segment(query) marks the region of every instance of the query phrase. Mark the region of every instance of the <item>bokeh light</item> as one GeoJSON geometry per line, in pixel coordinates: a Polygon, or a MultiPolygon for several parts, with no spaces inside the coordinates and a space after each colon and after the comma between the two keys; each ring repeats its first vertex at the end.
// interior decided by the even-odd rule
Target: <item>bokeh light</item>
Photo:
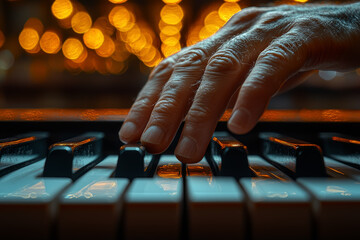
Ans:
{"type": "Polygon", "coordinates": [[[31,28],[24,28],[21,32],[19,36],[19,42],[22,48],[28,51],[35,49],[39,42],[39,35],[37,31],[35,29],[31,28]]]}
{"type": "Polygon", "coordinates": [[[223,21],[227,22],[233,15],[241,10],[240,6],[236,3],[224,2],[220,7],[218,11],[220,17],[223,21]]]}
{"type": "Polygon", "coordinates": [[[295,0],[293,1],[301,3],[305,3],[309,0],[295,0]]]}
{"type": "Polygon", "coordinates": [[[110,23],[107,17],[103,16],[98,18],[97,18],[94,23],[93,27],[100,29],[103,33],[105,35],[112,36],[115,30],[115,29],[110,23]]]}
{"type": "Polygon", "coordinates": [[[39,19],[35,18],[29,18],[24,25],[24,28],[31,28],[37,31],[37,32],[39,36],[43,33],[44,27],[42,23],[39,19]]]}
{"type": "Polygon", "coordinates": [[[164,56],[167,57],[172,55],[176,53],[181,50],[181,46],[179,42],[178,44],[177,44],[173,46],[171,46],[164,44],[161,45],[161,50],[164,56]]]}
{"type": "Polygon", "coordinates": [[[86,46],[91,49],[97,49],[103,44],[104,40],[104,36],[101,30],[97,28],[91,28],[83,35],[83,39],[86,46]]]}
{"type": "Polygon", "coordinates": [[[226,2],[234,3],[235,2],[239,2],[241,0],[223,0],[226,2]]]}
{"type": "Polygon", "coordinates": [[[5,41],[5,37],[2,31],[0,29],[0,48],[4,45],[5,41]]]}
{"type": "Polygon", "coordinates": [[[42,36],[40,40],[40,46],[42,50],[46,53],[51,54],[56,54],[61,48],[61,41],[59,35],[52,31],[46,31],[42,36]]]}
{"type": "Polygon", "coordinates": [[[214,11],[210,12],[205,18],[204,23],[206,25],[214,25],[220,27],[222,27],[225,23],[226,22],[222,19],[220,17],[218,13],[218,11],[214,11]]]}
{"type": "Polygon", "coordinates": [[[135,19],[133,15],[126,7],[122,6],[115,6],[110,12],[108,17],[111,24],[112,25],[120,31],[127,31],[132,28],[133,24],[134,26],[135,19]]]}
{"type": "Polygon", "coordinates": [[[92,20],[89,14],[85,12],[81,11],[79,12],[78,12],[72,17],[71,21],[71,25],[74,32],[81,34],[86,32],[91,28],[92,24],[92,20]]]}
{"type": "Polygon", "coordinates": [[[64,43],[62,47],[62,50],[65,57],[71,60],[74,60],[79,58],[83,52],[84,51],[84,47],[80,40],[73,38],[68,38],[64,43]]]}
{"type": "Polygon", "coordinates": [[[177,4],[181,2],[183,0],[162,0],[164,3],[169,4],[177,4]]]}
{"type": "Polygon", "coordinates": [[[72,15],[74,9],[73,6],[72,2],[69,0],[55,0],[51,7],[51,10],[54,16],[58,19],[65,19],[72,15]]]}
{"type": "Polygon", "coordinates": [[[124,3],[128,0],[109,0],[109,2],[116,4],[124,3]]]}
{"type": "Polygon", "coordinates": [[[103,44],[97,49],[96,48],[96,53],[100,56],[105,58],[109,57],[114,53],[115,49],[115,44],[113,40],[109,36],[105,35],[103,44]]]}
{"type": "Polygon", "coordinates": [[[181,7],[177,4],[173,4],[169,5],[167,3],[161,10],[160,14],[162,21],[166,22],[165,23],[174,25],[179,23],[183,18],[184,17],[184,13],[181,7]]]}

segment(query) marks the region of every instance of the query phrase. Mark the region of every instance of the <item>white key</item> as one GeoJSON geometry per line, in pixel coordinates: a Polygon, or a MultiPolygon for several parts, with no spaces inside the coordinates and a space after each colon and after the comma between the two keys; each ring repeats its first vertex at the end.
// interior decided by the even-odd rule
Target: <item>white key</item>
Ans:
{"type": "Polygon", "coordinates": [[[204,157],[200,162],[192,164],[187,164],[186,167],[186,174],[187,176],[196,177],[209,177],[213,176],[212,170],[211,169],[208,163],[204,157]]]}
{"type": "Polygon", "coordinates": [[[276,179],[284,181],[286,180],[290,180],[290,177],[289,177],[274,166],[259,156],[255,155],[249,155],[248,157],[249,165],[250,169],[255,173],[256,177],[260,178],[269,179],[276,179]]]}
{"type": "Polygon", "coordinates": [[[58,227],[59,239],[116,239],[119,227],[119,222],[123,203],[122,198],[123,194],[128,183],[128,179],[109,178],[115,169],[117,162],[117,156],[109,156],[79,179],[66,191],[61,195],[59,207],[58,219],[58,227]]]}
{"type": "Polygon", "coordinates": [[[0,185],[0,227],[1,237],[4,239],[47,239],[50,237],[50,231],[54,221],[56,207],[55,205],[55,201],[60,192],[71,183],[71,179],[47,178],[28,178],[24,177],[23,180],[16,179],[18,181],[9,182],[0,185]]]}
{"type": "Polygon", "coordinates": [[[238,184],[234,178],[224,177],[209,178],[201,177],[187,177],[187,195],[189,227],[189,239],[245,239],[245,210],[244,196],[238,184]]]}
{"type": "Polygon", "coordinates": [[[19,180],[23,181],[25,177],[26,178],[29,179],[33,179],[40,176],[42,173],[45,162],[45,159],[39,161],[19,169],[1,177],[0,178],[0,185],[3,184],[5,184],[5,182],[11,182],[19,180]]]}
{"type": "Polygon", "coordinates": [[[124,231],[125,239],[178,239],[180,235],[183,194],[183,182],[181,178],[181,163],[173,156],[162,155],[160,159],[154,178],[150,178],[136,179],[131,183],[130,187],[125,195],[125,202],[124,231]]]}
{"type": "Polygon", "coordinates": [[[360,170],[357,169],[340,162],[331,159],[327,157],[324,157],[324,161],[327,172],[330,176],[337,178],[346,177],[351,178],[355,180],[360,181],[360,170]]]}
{"type": "Polygon", "coordinates": [[[273,179],[255,178],[244,178],[240,180],[240,182],[244,189],[248,197],[248,205],[251,222],[251,229],[252,239],[310,239],[311,237],[311,205],[310,196],[293,181],[281,181],[273,179]]]}
{"type": "Polygon", "coordinates": [[[359,222],[358,220],[360,215],[360,183],[349,179],[330,179],[308,178],[301,178],[297,181],[308,189],[313,196],[313,210],[315,214],[317,226],[317,239],[360,239],[359,222]]]}

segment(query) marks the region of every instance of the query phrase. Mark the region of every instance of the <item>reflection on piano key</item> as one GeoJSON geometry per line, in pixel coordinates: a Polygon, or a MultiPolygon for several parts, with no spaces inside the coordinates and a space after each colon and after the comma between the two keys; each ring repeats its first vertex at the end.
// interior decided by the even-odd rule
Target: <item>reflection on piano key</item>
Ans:
{"type": "Polygon", "coordinates": [[[48,156],[46,160],[43,175],[45,177],[66,177],[75,180],[87,171],[97,163],[101,160],[102,150],[102,142],[105,134],[98,132],[90,132],[77,137],[76,137],[57,143],[53,144],[50,148],[48,156]]]}
{"type": "Polygon", "coordinates": [[[360,239],[360,235],[358,219],[360,215],[360,183],[347,179],[335,179],[301,178],[297,180],[313,195],[313,210],[315,214],[317,234],[317,239],[360,239]]]}
{"type": "Polygon", "coordinates": [[[211,165],[213,166],[217,175],[224,176],[232,176],[237,178],[244,177],[251,177],[253,173],[249,168],[248,160],[247,155],[247,147],[236,139],[225,132],[214,133],[213,139],[210,146],[211,148],[211,153],[207,156],[211,165]]]}
{"type": "Polygon", "coordinates": [[[46,156],[47,148],[47,143],[48,133],[44,132],[34,132],[20,135],[10,138],[0,140],[0,177],[10,172],[25,166],[41,159],[46,156]]]}
{"type": "Polygon", "coordinates": [[[309,143],[299,140],[291,138],[274,133],[261,133],[260,137],[263,143],[263,154],[266,159],[270,161],[293,178],[304,177],[325,177],[326,175],[323,158],[322,156],[322,152],[319,146],[314,144],[309,143]]]}
{"type": "Polygon", "coordinates": [[[244,196],[237,182],[233,178],[225,177],[211,178],[213,179],[198,177],[188,177],[186,182],[187,188],[188,223],[189,235],[189,239],[245,239],[245,209],[244,196]]]}
{"type": "Polygon", "coordinates": [[[326,157],[324,157],[324,160],[328,175],[337,178],[351,178],[360,182],[360,170],[357,169],[340,162],[331,159],[326,157]]]}
{"type": "Polygon", "coordinates": [[[157,162],[157,157],[146,153],[144,147],[138,144],[130,144],[126,145],[123,145],[120,150],[118,161],[115,172],[115,177],[124,177],[132,179],[136,177],[148,177],[152,176],[157,162]]]}
{"type": "Polygon", "coordinates": [[[293,181],[283,181],[271,179],[253,178],[242,178],[240,182],[248,197],[248,209],[251,222],[251,235],[253,240],[262,239],[289,239],[289,235],[293,239],[311,239],[312,234],[311,229],[311,203],[309,195],[293,181]]]}
{"type": "Polygon", "coordinates": [[[336,133],[321,133],[320,136],[323,142],[324,148],[324,153],[328,156],[335,159],[360,169],[360,138],[352,137],[336,133]]]}
{"type": "Polygon", "coordinates": [[[71,183],[71,179],[60,179],[56,178],[48,179],[42,178],[36,179],[24,178],[23,181],[20,180],[12,182],[12,184],[0,184],[0,222],[1,224],[0,229],[2,238],[7,239],[25,239],[29,238],[38,239],[49,239],[51,231],[53,227],[55,215],[56,199],[60,192],[71,183]]]}
{"type": "Polygon", "coordinates": [[[200,162],[192,164],[186,164],[186,176],[197,177],[212,177],[213,175],[212,171],[208,163],[204,157],[200,162]]]}
{"type": "Polygon", "coordinates": [[[69,235],[73,239],[116,239],[120,222],[121,213],[123,202],[122,197],[129,180],[123,179],[110,178],[117,164],[118,156],[113,155],[106,158],[92,169],[81,177],[67,190],[61,195],[58,214],[58,225],[59,239],[69,239],[69,235]]]}
{"type": "Polygon", "coordinates": [[[180,161],[173,155],[161,155],[160,160],[156,169],[156,171],[154,177],[166,178],[169,179],[169,178],[174,179],[178,179],[182,177],[182,165],[180,161]]]}
{"type": "Polygon", "coordinates": [[[249,162],[250,168],[253,171],[256,178],[269,179],[276,179],[285,181],[286,180],[290,180],[290,178],[285,174],[262,158],[256,155],[249,155],[248,160],[249,158],[249,162]]]}
{"type": "Polygon", "coordinates": [[[125,201],[124,234],[126,239],[145,239],[150,237],[153,239],[178,239],[180,235],[182,210],[183,188],[181,179],[150,178],[146,178],[142,179],[135,179],[130,186],[125,196],[125,201]]]}

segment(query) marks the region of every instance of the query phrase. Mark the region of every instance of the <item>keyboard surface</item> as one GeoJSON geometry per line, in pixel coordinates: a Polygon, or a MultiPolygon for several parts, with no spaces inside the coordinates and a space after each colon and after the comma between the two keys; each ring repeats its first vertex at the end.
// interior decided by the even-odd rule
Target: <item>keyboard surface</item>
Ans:
{"type": "Polygon", "coordinates": [[[43,119],[23,118],[19,111],[3,110],[0,129],[0,225],[1,239],[205,239],[360,239],[360,233],[357,229],[360,212],[360,122],[359,111],[345,112],[332,110],[308,112],[278,111],[267,112],[257,126],[250,133],[240,136],[233,135],[226,130],[226,121],[220,121],[203,160],[195,164],[181,164],[173,154],[178,136],[167,151],[159,155],[150,154],[139,144],[122,145],[116,136],[124,117],[115,116],[116,110],[107,113],[95,110],[85,117],[80,119],[79,114],[55,117],[52,111],[43,111],[43,119]],[[12,119],[5,118],[7,113],[12,119]]]}

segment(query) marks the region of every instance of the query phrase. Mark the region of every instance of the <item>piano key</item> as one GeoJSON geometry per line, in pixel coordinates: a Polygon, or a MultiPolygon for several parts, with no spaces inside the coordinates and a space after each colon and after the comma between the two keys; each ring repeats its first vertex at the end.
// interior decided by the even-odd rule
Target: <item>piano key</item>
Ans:
{"type": "Polygon", "coordinates": [[[358,231],[359,224],[358,220],[360,213],[360,183],[349,179],[311,178],[301,178],[297,181],[304,186],[310,192],[313,197],[313,202],[312,206],[315,214],[316,226],[317,232],[316,239],[360,239],[360,231],[358,231]]]}
{"type": "Polygon", "coordinates": [[[157,177],[169,179],[173,178],[174,179],[178,179],[182,177],[182,163],[173,155],[167,155],[163,154],[165,155],[161,155],[160,160],[158,164],[155,172],[154,177],[157,177]]]}
{"type": "Polygon", "coordinates": [[[260,137],[263,143],[263,153],[264,157],[283,171],[287,174],[293,178],[304,177],[326,177],[326,172],[322,155],[322,151],[318,145],[309,143],[299,140],[291,138],[274,133],[261,133],[260,137]]]}
{"type": "Polygon", "coordinates": [[[289,239],[289,235],[293,239],[311,239],[312,235],[312,230],[311,221],[312,217],[311,212],[311,205],[310,196],[292,180],[288,181],[281,181],[277,179],[270,179],[258,178],[243,178],[239,180],[248,198],[247,204],[251,223],[251,236],[253,240],[262,239],[289,239]]]}
{"type": "Polygon", "coordinates": [[[331,159],[327,157],[324,157],[324,160],[327,172],[329,176],[336,178],[351,178],[360,182],[360,170],[357,169],[345,164],[335,160],[331,159]]]}
{"type": "Polygon", "coordinates": [[[210,146],[211,150],[211,154],[208,155],[209,162],[213,167],[215,169],[216,175],[225,176],[232,176],[236,178],[245,177],[249,177],[253,176],[253,172],[249,168],[248,160],[247,155],[247,147],[226,132],[217,132],[219,133],[214,133],[212,141],[210,146]]]}
{"type": "Polygon", "coordinates": [[[357,138],[336,133],[321,133],[320,136],[323,142],[324,153],[328,156],[342,162],[350,165],[359,169],[360,169],[360,139],[357,138]]]}
{"type": "Polygon", "coordinates": [[[10,172],[35,162],[46,156],[47,148],[47,143],[48,133],[44,132],[34,132],[16,136],[11,138],[1,139],[0,142],[0,177],[10,172]]]}
{"type": "Polygon", "coordinates": [[[188,227],[189,231],[189,239],[245,239],[245,232],[246,228],[244,195],[240,189],[239,185],[234,178],[226,177],[207,178],[199,177],[187,177],[186,184],[187,188],[188,227]]]}
{"type": "Polygon", "coordinates": [[[1,237],[4,239],[49,239],[51,235],[51,229],[53,228],[56,206],[56,199],[60,192],[70,184],[72,180],[64,178],[63,179],[53,178],[25,178],[22,180],[14,181],[9,184],[0,184],[0,225],[1,237]]]}
{"type": "Polygon", "coordinates": [[[191,164],[186,164],[186,176],[197,177],[212,177],[213,175],[210,165],[208,163],[204,157],[200,162],[191,164]]]}
{"type": "Polygon", "coordinates": [[[58,143],[53,144],[50,148],[48,156],[46,160],[43,175],[45,177],[66,177],[75,180],[87,171],[101,160],[102,150],[102,142],[105,134],[98,132],[89,132],[77,137],[72,138],[58,143]]]}
{"type": "Polygon", "coordinates": [[[146,154],[145,148],[138,144],[129,144],[127,145],[123,145],[120,150],[118,161],[115,172],[115,177],[125,177],[131,179],[138,177],[149,177],[153,175],[156,167],[157,160],[157,156],[146,154]]]}
{"type": "Polygon", "coordinates": [[[253,171],[254,175],[257,178],[270,179],[276,179],[285,181],[286,180],[290,180],[290,177],[285,174],[268,162],[259,156],[255,155],[249,155],[248,157],[250,169],[253,171]]]}
{"type": "Polygon", "coordinates": [[[58,227],[59,239],[68,239],[70,235],[72,239],[117,239],[118,229],[120,224],[121,212],[123,205],[122,197],[129,181],[128,179],[110,178],[117,164],[118,156],[113,155],[106,158],[81,177],[67,190],[62,194],[59,200],[58,223],[58,227]],[[94,227],[89,228],[90,225],[94,227]]]}

